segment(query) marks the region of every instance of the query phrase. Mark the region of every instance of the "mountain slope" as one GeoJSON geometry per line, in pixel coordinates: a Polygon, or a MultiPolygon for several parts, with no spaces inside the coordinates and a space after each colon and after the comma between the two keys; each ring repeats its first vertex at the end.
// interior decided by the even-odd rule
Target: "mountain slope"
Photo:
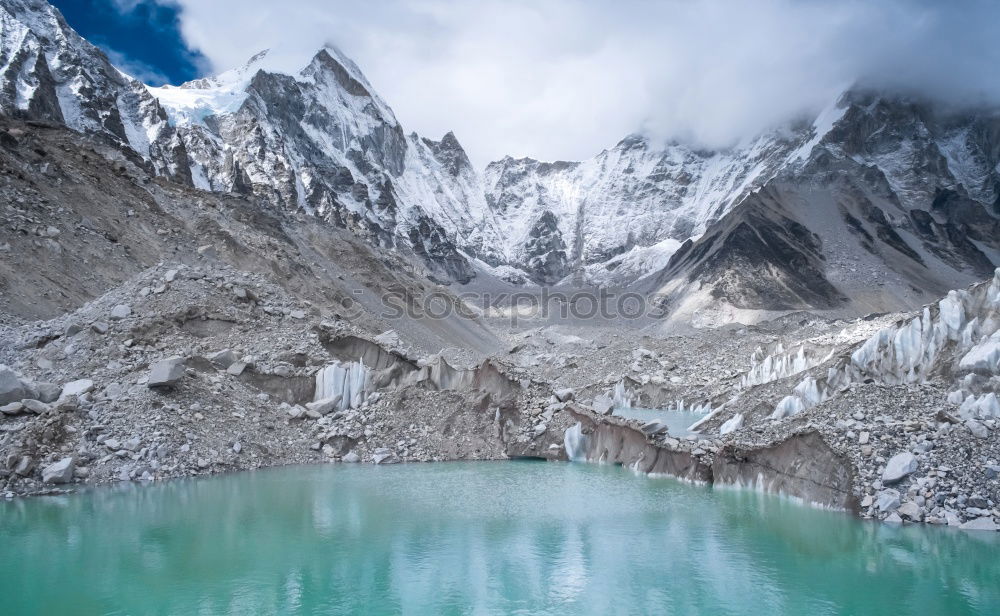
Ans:
{"type": "Polygon", "coordinates": [[[42,0],[4,0],[0,5],[0,113],[22,118],[60,123],[79,131],[99,135],[116,144],[128,145],[149,161],[158,174],[184,181],[189,179],[184,149],[157,100],[148,93],[143,85],[115,68],[101,51],[78,35],[65,21],[58,11],[42,0]]]}
{"type": "Polygon", "coordinates": [[[1000,231],[997,204],[1000,121],[996,110],[947,110],[928,103],[853,91],[842,99],[843,114],[809,152],[803,163],[783,168],[756,193],[746,196],[731,213],[680,249],[650,284],[675,305],[686,304],[688,314],[719,300],[734,310],[843,309],[852,314],[913,308],[959,284],[969,284],[988,275],[1000,260],[1000,231]],[[756,260],[747,254],[756,250],[756,260]]]}
{"type": "Polygon", "coordinates": [[[986,275],[1000,259],[1000,123],[997,109],[954,110],[914,98],[851,90],[810,121],[793,122],[728,149],[712,151],[632,135],[587,161],[554,163],[508,157],[492,163],[479,175],[452,132],[437,141],[406,132],[355,64],[334,48],[322,48],[303,69],[291,75],[270,69],[266,51],[236,70],[176,86],[146,87],[115,69],[101,52],[72,31],[56,10],[41,0],[0,0],[0,114],[58,123],[137,152],[151,172],[208,191],[234,193],[273,209],[304,212],[417,263],[436,281],[466,283],[483,273],[486,282],[632,287],[659,293],[687,315],[716,301],[726,318],[742,311],[817,309],[856,313],[913,307],[955,285],[986,275]]]}

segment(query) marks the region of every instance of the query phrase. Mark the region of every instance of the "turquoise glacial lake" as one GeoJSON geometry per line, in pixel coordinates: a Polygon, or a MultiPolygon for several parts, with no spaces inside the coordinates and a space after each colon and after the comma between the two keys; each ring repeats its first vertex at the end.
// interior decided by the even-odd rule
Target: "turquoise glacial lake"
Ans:
{"type": "Polygon", "coordinates": [[[968,533],[946,528],[896,527],[859,521],[843,513],[813,509],[783,498],[636,475],[618,467],[563,463],[485,462],[385,466],[341,465],[285,468],[200,479],[94,489],[69,496],[32,498],[0,503],[0,612],[6,615],[453,614],[951,614],[1000,614],[1000,533],[968,533]]]}

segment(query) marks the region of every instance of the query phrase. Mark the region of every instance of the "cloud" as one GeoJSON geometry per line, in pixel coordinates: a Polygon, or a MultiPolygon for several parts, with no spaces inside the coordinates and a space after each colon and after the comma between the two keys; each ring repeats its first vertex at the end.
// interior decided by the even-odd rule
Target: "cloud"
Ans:
{"type": "Polygon", "coordinates": [[[509,154],[547,159],[586,159],[631,132],[644,131],[659,138],[677,137],[708,148],[723,147],[797,116],[815,113],[847,86],[858,83],[931,94],[952,102],[1000,101],[1000,81],[994,77],[1000,61],[1000,4],[983,0],[943,3],[932,0],[755,0],[751,2],[712,0],[620,0],[615,3],[583,0],[382,0],[378,2],[316,0],[276,3],[266,0],[169,0],[182,8],[181,29],[187,43],[207,56],[217,71],[237,66],[259,49],[270,47],[283,70],[299,69],[324,42],[334,43],[353,57],[407,129],[435,138],[453,129],[478,164],[509,154]]]}
{"type": "Polygon", "coordinates": [[[112,64],[121,71],[134,78],[144,83],[152,85],[158,85],[169,83],[170,79],[165,74],[155,67],[136,59],[130,57],[105,45],[94,41],[101,49],[105,53],[112,64]]]}

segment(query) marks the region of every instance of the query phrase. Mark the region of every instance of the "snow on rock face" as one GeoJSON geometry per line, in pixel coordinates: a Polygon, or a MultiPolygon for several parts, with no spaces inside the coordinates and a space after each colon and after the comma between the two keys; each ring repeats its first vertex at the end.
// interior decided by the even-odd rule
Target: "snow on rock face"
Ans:
{"type": "Polygon", "coordinates": [[[2,0],[0,9],[0,112],[25,118],[63,123],[74,130],[103,135],[122,145],[130,147],[153,164],[157,173],[183,181],[189,179],[181,145],[160,106],[141,84],[112,66],[103,52],[85,40],[69,27],[58,10],[42,0],[2,0]]]}
{"type": "Polygon", "coordinates": [[[179,86],[147,87],[113,67],[104,54],[73,31],[55,8],[41,0],[1,0],[0,11],[0,113],[62,123],[75,130],[105,136],[149,161],[156,173],[203,189],[256,195],[276,207],[302,209],[350,229],[372,243],[413,253],[439,278],[466,282],[475,274],[463,251],[497,264],[495,226],[490,224],[481,183],[453,134],[438,143],[405,134],[387,104],[379,98],[356,65],[334,48],[322,48],[305,68],[293,76],[267,70],[267,53],[259,54],[239,69],[179,86]]]}
{"type": "Polygon", "coordinates": [[[303,69],[291,75],[270,70],[268,53],[258,54],[240,68],[178,86],[147,87],[113,67],[103,53],[70,29],[57,10],[42,0],[0,0],[0,113],[61,123],[77,130],[101,135],[140,154],[156,173],[204,189],[253,195],[277,208],[300,209],[351,230],[368,242],[414,256],[438,280],[466,282],[482,271],[515,282],[629,285],[664,269],[673,257],[737,207],[779,181],[802,187],[828,182],[839,172],[860,180],[864,191],[886,193],[898,212],[870,208],[879,239],[905,252],[908,248],[894,228],[916,235],[977,272],[992,267],[979,245],[1000,249],[1000,225],[988,211],[997,200],[1000,177],[995,114],[989,112],[950,116],[920,103],[852,91],[832,102],[811,124],[792,123],[724,150],[707,152],[679,143],[660,143],[635,135],[582,162],[544,162],[506,157],[477,174],[453,133],[437,141],[407,133],[355,64],[334,48],[322,48],[303,69]]]}
{"type": "Polygon", "coordinates": [[[778,403],[771,417],[777,419],[795,414],[823,402],[849,386],[869,379],[885,384],[906,384],[923,383],[932,377],[941,376],[953,378],[955,390],[949,397],[950,401],[961,402],[960,412],[964,418],[985,418],[1000,417],[1000,409],[995,390],[997,379],[986,378],[1000,375],[997,344],[1000,339],[1000,268],[992,279],[965,290],[953,290],[935,305],[925,307],[920,316],[881,330],[857,347],[850,356],[829,369],[827,377],[822,383],[810,376],[797,385],[792,393],[778,403]],[[968,393],[965,388],[982,390],[968,393]]]}
{"type": "MultiPolygon", "coordinates": [[[[702,234],[709,222],[724,214],[743,196],[770,179],[813,132],[803,131],[789,140],[778,133],[769,134],[729,151],[701,152],[680,144],[655,145],[642,136],[631,136],[593,158],[582,162],[542,162],[528,158],[514,159],[510,157],[488,164],[484,176],[487,201],[506,230],[503,249],[510,262],[523,268],[539,283],[554,283],[580,267],[587,282],[607,282],[608,275],[593,265],[608,262],[636,249],[658,246],[672,254],[684,240],[702,234]],[[545,224],[552,239],[542,245],[532,241],[540,224],[545,224]],[[551,256],[556,244],[565,247],[565,256],[551,256]]],[[[650,255],[660,267],[666,264],[650,255]]]]}
{"type": "Polygon", "coordinates": [[[301,72],[291,75],[267,71],[267,52],[258,53],[245,66],[213,78],[200,79],[177,87],[148,88],[166,109],[188,151],[192,180],[204,189],[255,194],[285,209],[302,209],[351,230],[374,244],[407,250],[418,256],[433,274],[447,280],[467,281],[475,274],[463,251],[498,263],[490,248],[496,243],[480,183],[458,141],[451,132],[438,142],[406,134],[388,106],[374,91],[355,64],[333,48],[323,48],[301,72]]]}

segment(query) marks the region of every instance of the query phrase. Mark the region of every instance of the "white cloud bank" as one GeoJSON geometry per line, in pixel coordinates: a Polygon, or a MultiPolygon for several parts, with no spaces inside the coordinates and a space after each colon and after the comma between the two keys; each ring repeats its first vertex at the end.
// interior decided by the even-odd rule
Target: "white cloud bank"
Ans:
{"type": "Polygon", "coordinates": [[[236,66],[260,49],[273,48],[285,70],[299,69],[322,44],[332,42],[353,57],[407,129],[435,138],[452,129],[479,165],[506,154],[547,159],[587,158],[631,132],[645,131],[658,137],[675,137],[707,147],[723,147],[793,117],[818,111],[847,85],[860,82],[926,93],[957,102],[1000,101],[1000,3],[983,0],[940,2],[933,0],[664,0],[473,0],[284,0],[160,0],[182,5],[182,33],[189,45],[205,54],[218,72],[236,66]]]}

